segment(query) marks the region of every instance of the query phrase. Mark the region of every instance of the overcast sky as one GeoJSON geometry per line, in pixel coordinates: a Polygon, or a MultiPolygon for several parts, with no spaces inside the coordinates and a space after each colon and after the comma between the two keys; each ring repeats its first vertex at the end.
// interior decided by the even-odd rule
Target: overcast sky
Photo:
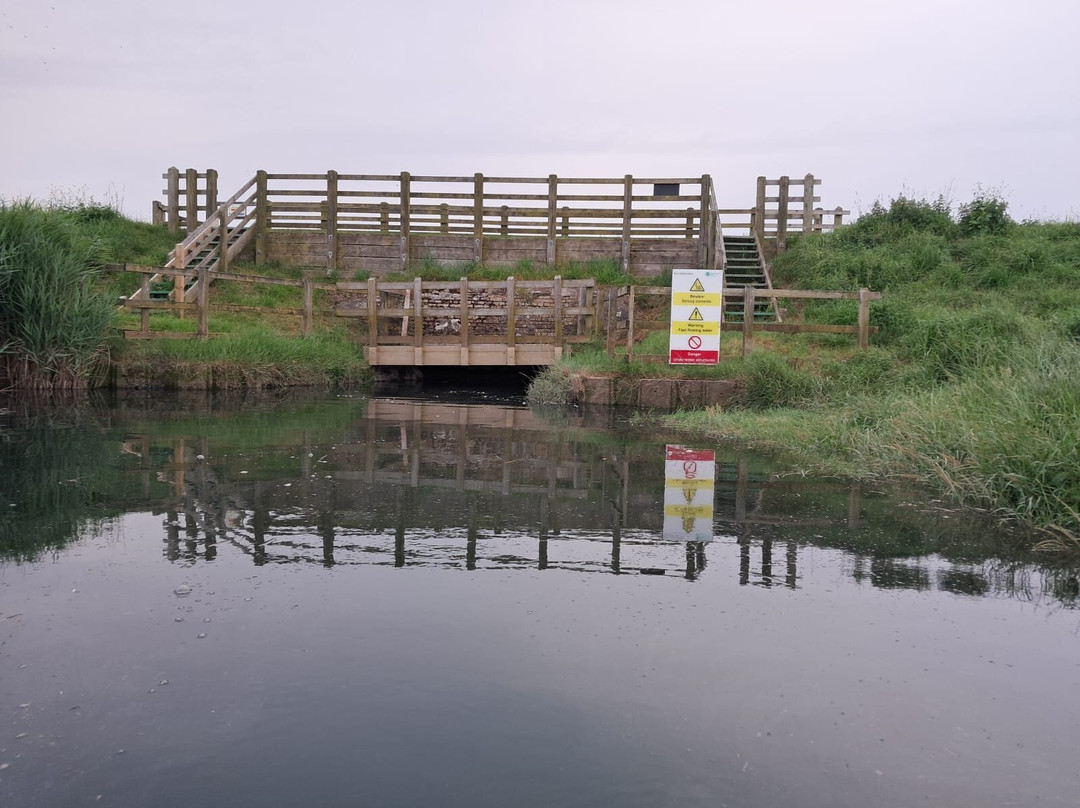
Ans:
{"type": "Polygon", "coordinates": [[[275,172],[436,173],[592,176],[713,174],[722,206],[752,206],[755,177],[813,173],[823,179],[823,205],[860,209],[903,192],[968,201],[977,185],[1003,189],[1016,217],[1080,219],[1080,0],[830,0],[708,1],[568,0],[341,2],[98,0],[0,0],[0,197],[48,197],[51,189],[82,188],[101,201],[118,197],[127,213],[147,219],[167,166],[218,168],[224,197],[262,168],[275,172]]]}

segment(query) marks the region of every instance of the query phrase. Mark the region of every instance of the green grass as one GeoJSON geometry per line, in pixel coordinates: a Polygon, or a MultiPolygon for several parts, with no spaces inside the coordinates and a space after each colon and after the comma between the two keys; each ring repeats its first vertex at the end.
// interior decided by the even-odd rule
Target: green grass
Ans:
{"type": "Polygon", "coordinates": [[[0,203],[0,387],[47,389],[83,388],[93,382],[107,361],[108,330],[113,314],[112,302],[95,287],[99,264],[96,242],[83,236],[67,213],[47,211],[30,202],[0,203]]]}
{"type": "Polygon", "coordinates": [[[407,271],[387,274],[381,278],[388,281],[408,281],[418,277],[426,281],[441,281],[452,282],[464,277],[474,280],[503,280],[512,275],[517,280],[549,280],[558,275],[565,279],[595,279],[599,285],[624,285],[642,281],[622,272],[620,261],[607,259],[582,262],[575,261],[551,265],[535,263],[527,259],[522,259],[512,266],[497,266],[466,262],[454,264],[442,264],[429,258],[411,263],[407,271]]]}
{"type": "MultiPolygon", "coordinates": [[[[733,407],[667,415],[664,425],[714,438],[797,455],[805,465],[859,477],[897,477],[918,481],[963,502],[1036,527],[1054,547],[1080,546],[1080,223],[1012,222],[1004,202],[983,195],[953,214],[944,202],[898,198],[832,234],[795,237],[773,266],[777,285],[805,288],[854,290],[864,286],[884,293],[871,307],[871,324],[880,327],[869,351],[855,351],[850,337],[826,335],[755,335],[755,352],[747,361],[733,358],[711,372],[738,380],[739,394],[733,407]]],[[[576,374],[590,372],[639,374],[643,369],[595,352],[582,354],[546,372],[547,396],[557,398],[556,382],[574,386],[576,374]]],[[[810,322],[853,325],[857,306],[847,301],[810,301],[791,313],[810,322]]]]}

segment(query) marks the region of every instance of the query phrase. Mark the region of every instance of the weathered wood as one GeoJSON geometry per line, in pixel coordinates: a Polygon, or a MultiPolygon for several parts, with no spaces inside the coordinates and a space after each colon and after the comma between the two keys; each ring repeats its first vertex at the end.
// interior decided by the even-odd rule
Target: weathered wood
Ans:
{"type": "Polygon", "coordinates": [[[366,281],[367,295],[368,342],[369,347],[375,348],[378,344],[378,299],[377,282],[375,278],[370,278],[366,281]]]}
{"type": "Polygon", "coordinates": [[[218,207],[218,172],[214,169],[208,169],[206,172],[206,181],[204,199],[205,206],[204,210],[205,214],[205,219],[209,220],[218,207]]]}
{"type": "MultiPolygon", "coordinates": [[[[150,281],[151,275],[147,273],[143,273],[141,280],[141,297],[143,301],[149,301],[150,297],[150,281]]],[[[140,313],[140,331],[144,333],[149,331],[149,310],[144,308],[140,313]]]]}
{"type": "Polygon", "coordinates": [[[558,179],[556,174],[550,174],[548,180],[547,234],[546,255],[546,263],[550,265],[555,262],[555,240],[558,194],[558,179]]]}
{"type": "Polygon", "coordinates": [[[764,234],[766,185],[767,181],[764,176],[758,176],[757,181],[756,202],[751,217],[751,227],[757,234],[759,240],[764,240],[764,234]]]}
{"type": "Polygon", "coordinates": [[[460,298],[459,305],[459,339],[461,351],[461,365],[467,365],[469,357],[469,346],[470,318],[471,310],[469,305],[470,301],[469,282],[467,277],[461,277],[459,291],[460,298]]]}
{"type": "Polygon", "coordinates": [[[208,309],[209,299],[209,270],[204,267],[199,269],[197,277],[197,315],[198,321],[197,332],[200,339],[205,339],[208,334],[208,317],[209,313],[208,309]]]}
{"type": "Polygon", "coordinates": [[[413,284],[413,288],[412,293],[414,309],[414,346],[418,351],[422,351],[424,338],[423,315],[422,282],[420,278],[415,278],[413,284]]]}
{"type": "Polygon", "coordinates": [[[514,359],[513,350],[516,344],[516,333],[517,329],[516,310],[517,306],[516,295],[516,284],[514,276],[509,276],[506,282],[506,315],[507,319],[506,334],[506,338],[508,350],[508,363],[513,363],[514,359]]]}
{"type": "Polygon", "coordinates": [[[339,174],[335,171],[331,170],[327,172],[325,233],[327,238],[327,269],[334,270],[338,269],[339,264],[338,257],[339,253],[338,196],[339,174]]]}
{"type": "Polygon", "coordinates": [[[188,168],[185,174],[185,193],[186,197],[185,214],[185,228],[189,233],[194,230],[198,225],[198,186],[197,171],[192,168],[188,168]]]}
{"type": "Polygon", "coordinates": [[[711,209],[711,176],[706,174],[701,176],[701,207],[699,233],[700,266],[703,270],[712,268],[710,249],[711,238],[710,223],[712,218],[711,209]]]}
{"type": "Polygon", "coordinates": [[[626,357],[628,362],[633,360],[635,328],[635,314],[636,302],[635,287],[630,285],[629,292],[628,314],[627,325],[627,348],[626,357]]]}
{"type": "Polygon", "coordinates": [[[563,309],[562,280],[561,276],[556,275],[553,280],[552,285],[552,295],[554,299],[554,343],[556,347],[557,355],[561,355],[563,339],[563,309]]]}
{"type": "Polygon", "coordinates": [[[746,286],[743,290],[743,297],[744,301],[743,308],[742,337],[742,355],[744,359],[749,356],[753,349],[753,335],[755,300],[755,288],[751,286],[746,286]]]}
{"type": "Polygon", "coordinates": [[[632,201],[633,193],[633,180],[632,175],[628,174],[624,178],[624,193],[622,215],[621,265],[624,273],[629,272],[630,254],[630,234],[633,211],[632,201]]]}
{"type": "Polygon", "coordinates": [[[313,319],[312,313],[313,307],[313,285],[311,277],[305,275],[302,282],[302,309],[303,313],[302,328],[302,334],[306,337],[311,335],[313,319]]]}
{"type": "Polygon", "coordinates": [[[804,189],[802,204],[802,232],[807,233],[812,232],[813,228],[813,208],[814,202],[819,201],[819,198],[814,196],[814,189],[815,181],[813,175],[808,173],[805,177],[803,185],[804,189]]]}
{"type": "Polygon", "coordinates": [[[173,165],[167,172],[167,215],[166,220],[169,231],[175,233],[179,228],[180,217],[179,212],[179,169],[173,165]]]}
{"type": "Polygon", "coordinates": [[[400,178],[400,254],[402,269],[406,269],[409,261],[410,213],[410,176],[408,172],[402,172],[400,178]]]}
{"type": "Polygon", "coordinates": [[[864,288],[860,288],[858,295],[858,314],[857,318],[858,330],[858,348],[865,349],[869,347],[869,312],[870,293],[868,289],[864,288]]]}
{"type": "Polygon", "coordinates": [[[474,209],[473,226],[474,248],[474,261],[480,264],[483,260],[484,200],[485,179],[483,174],[478,172],[474,176],[474,209]]]}
{"type": "Polygon", "coordinates": [[[787,175],[780,177],[779,184],[780,191],[777,203],[778,205],[776,216],[777,225],[776,230],[777,246],[779,250],[783,250],[786,246],[786,238],[789,214],[789,190],[790,180],[787,175]]]}

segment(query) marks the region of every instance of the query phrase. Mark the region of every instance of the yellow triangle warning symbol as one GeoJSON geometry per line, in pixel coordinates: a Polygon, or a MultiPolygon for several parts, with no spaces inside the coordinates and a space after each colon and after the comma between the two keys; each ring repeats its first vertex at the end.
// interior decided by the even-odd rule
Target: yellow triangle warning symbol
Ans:
{"type": "Polygon", "coordinates": [[[689,291],[694,292],[703,292],[705,291],[700,279],[695,279],[689,291]]]}
{"type": "Polygon", "coordinates": [[[693,311],[689,317],[689,321],[703,321],[703,317],[699,309],[700,308],[695,307],[693,311]]]}

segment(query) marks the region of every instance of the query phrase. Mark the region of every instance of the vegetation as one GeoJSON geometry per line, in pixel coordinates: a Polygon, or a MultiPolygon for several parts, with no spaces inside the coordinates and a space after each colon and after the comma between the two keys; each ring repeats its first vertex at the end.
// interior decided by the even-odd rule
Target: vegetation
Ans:
{"type": "MultiPolygon", "coordinates": [[[[863,286],[884,292],[884,299],[871,307],[871,324],[880,328],[869,351],[854,352],[849,337],[825,335],[759,336],[750,360],[731,359],[713,372],[738,381],[740,393],[733,407],[667,415],[667,425],[721,439],[797,453],[808,464],[851,475],[905,477],[926,483],[962,502],[1037,526],[1054,546],[1080,544],[1080,226],[1076,222],[1018,223],[1009,218],[1005,201],[982,192],[954,213],[945,201],[898,198],[875,206],[855,223],[832,234],[795,237],[774,265],[774,279],[782,286],[853,290],[863,286]]],[[[854,325],[857,306],[848,301],[812,301],[788,314],[812,322],[854,325]]],[[[585,353],[572,360],[595,372],[616,371],[619,359],[592,360],[585,353]]],[[[552,389],[558,373],[570,377],[566,366],[541,375],[552,389]]]]}
{"type": "Polygon", "coordinates": [[[110,302],[93,287],[99,266],[97,243],[82,236],[75,226],[71,214],[46,211],[27,201],[10,204],[0,202],[0,387],[43,389],[68,389],[88,386],[107,364],[109,328],[114,310],[110,302]]]}

